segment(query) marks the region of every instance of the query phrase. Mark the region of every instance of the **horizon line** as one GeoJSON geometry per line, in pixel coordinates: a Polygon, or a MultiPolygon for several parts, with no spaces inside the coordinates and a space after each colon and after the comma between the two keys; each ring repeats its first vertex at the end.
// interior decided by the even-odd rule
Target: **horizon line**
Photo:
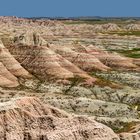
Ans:
{"type": "Polygon", "coordinates": [[[140,16],[18,16],[12,15],[14,16],[10,15],[11,16],[5,15],[7,16],[3,15],[0,15],[0,17],[10,17],[25,18],[62,18],[66,19],[77,18],[96,18],[94,19],[99,18],[140,18],[140,16]]]}

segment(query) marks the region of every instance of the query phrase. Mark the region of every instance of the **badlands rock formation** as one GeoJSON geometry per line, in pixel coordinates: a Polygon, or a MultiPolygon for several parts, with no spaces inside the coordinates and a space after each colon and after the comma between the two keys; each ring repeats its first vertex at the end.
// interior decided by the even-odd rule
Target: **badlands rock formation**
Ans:
{"type": "Polygon", "coordinates": [[[31,77],[28,71],[25,70],[16,59],[12,56],[8,50],[9,49],[6,49],[1,41],[0,42],[0,69],[1,67],[0,71],[0,75],[2,79],[1,80],[0,85],[3,86],[11,87],[18,86],[18,82],[16,77],[22,77],[27,78],[31,77]]]}
{"type": "Polygon", "coordinates": [[[108,53],[107,51],[103,51],[98,49],[94,46],[90,45],[91,46],[86,46],[85,48],[87,52],[88,53],[93,55],[97,58],[104,64],[110,67],[121,69],[121,68],[128,69],[134,69],[138,67],[134,64],[133,65],[133,60],[129,58],[123,57],[118,54],[114,53],[108,53]]]}
{"type": "Polygon", "coordinates": [[[139,31],[140,29],[140,25],[138,24],[128,24],[125,28],[129,31],[139,31]]]}
{"type": "Polygon", "coordinates": [[[12,99],[11,101],[3,103],[0,104],[0,139],[3,140],[23,140],[21,139],[28,140],[33,140],[31,139],[38,140],[67,140],[65,139],[74,140],[74,139],[81,140],[86,140],[84,139],[93,140],[119,140],[119,137],[109,128],[93,120],[83,116],[75,116],[70,115],[65,112],[55,108],[51,106],[42,104],[41,101],[36,98],[26,97],[22,98],[20,98],[12,99]]]}
{"type": "Polygon", "coordinates": [[[128,132],[127,132],[120,134],[121,139],[125,139],[123,140],[127,139],[134,140],[139,140],[140,138],[140,130],[139,132],[140,128],[140,125],[136,125],[135,128],[130,128],[132,129],[128,132]]]}
{"type": "Polygon", "coordinates": [[[10,87],[14,87],[19,85],[18,82],[17,78],[9,72],[3,64],[4,63],[0,63],[0,78],[1,76],[0,81],[0,85],[3,86],[10,87]]]}
{"type": "Polygon", "coordinates": [[[30,33],[29,38],[27,34],[25,35],[27,36],[23,36],[23,38],[19,40],[19,38],[13,43],[16,43],[12,46],[11,44],[9,47],[10,52],[14,55],[17,60],[29,71],[32,73],[33,73],[39,77],[43,78],[54,79],[54,78],[63,79],[73,78],[75,76],[79,76],[83,78],[92,79],[94,80],[94,78],[90,77],[87,73],[83,71],[72,63],[57,53],[56,53],[48,47],[48,44],[45,45],[45,40],[44,42],[44,46],[41,41],[43,39],[38,37],[40,36],[35,37],[37,36],[33,34],[31,35],[30,33]],[[29,39],[24,39],[24,38],[28,38],[29,39]]]}
{"type": "Polygon", "coordinates": [[[78,48],[79,47],[75,47],[75,50],[82,52],[85,52],[92,55],[101,62],[105,65],[112,68],[123,69],[121,68],[130,69],[134,69],[138,67],[134,64],[133,65],[133,60],[129,58],[124,57],[116,53],[110,53],[106,51],[100,49],[95,46],[91,45],[88,46],[81,46],[78,48]]]}
{"type": "Polygon", "coordinates": [[[49,48],[53,50],[57,53],[59,54],[68,60],[76,65],[82,69],[86,71],[98,70],[105,71],[109,70],[109,67],[106,66],[99,61],[99,59],[98,59],[93,55],[91,55],[85,52],[77,52],[73,50],[71,50],[74,49],[74,46],[72,46],[72,49],[69,47],[71,46],[60,46],[50,45],[50,47],[49,48]]]}
{"type": "Polygon", "coordinates": [[[107,23],[98,24],[93,22],[93,24],[81,23],[75,24],[75,21],[66,21],[73,24],[66,24],[65,21],[39,19],[28,19],[13,17],[0,17],[0,102],[5,102],[0,104],[0,109],[1,113],[0,120],[0,139],[17,140],[25,139],[28,140],[32,139],[35,140],[59,139],[108,140],[118,139],[127,140],[139,140],[140,108],[140,53],[139,23],[123,22],[123,24],[107,23]],[[50,104],[53,106],[44,105],[44,103],[50,104]],[[69,112],[69,114],[60,110],[59,109],[69,112]],[[33,96],[38,98],[28,98],[33,96]],[[99,123],[107,125],[107,127],[99,123]],[[101,123],[94,122],[95,120],[101,123]],[[29,97],[24,98],[25,95],[29,97]],[[76,115],[69,115],[71,114],[78,114],[76,115]],[[13,99],[9,101],[12,97],[13,99]]]}

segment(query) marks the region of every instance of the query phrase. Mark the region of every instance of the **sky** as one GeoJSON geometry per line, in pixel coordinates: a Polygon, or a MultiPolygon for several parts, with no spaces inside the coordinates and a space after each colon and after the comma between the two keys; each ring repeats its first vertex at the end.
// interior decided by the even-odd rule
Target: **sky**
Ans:
{"type": "Polygon", "coordinates": [[[87,16],[93,16],[112,17],[140,17],[140,0],[0,0],[0,16],[9,16],[28,17],[68,17],[87,16]]]}

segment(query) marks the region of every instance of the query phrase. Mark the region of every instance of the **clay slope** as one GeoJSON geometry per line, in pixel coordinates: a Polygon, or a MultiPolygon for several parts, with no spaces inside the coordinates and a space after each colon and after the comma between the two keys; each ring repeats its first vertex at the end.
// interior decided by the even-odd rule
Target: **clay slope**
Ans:
{"type": "Polygon", "coordinates": [[[105,65],[109,67],[114,68],[126,70],[132,69],[130,70],[137,69],[137,66],[134,64],[132,59],[122,56],[118,55],[120,54],[114,53],[110,53],[106,51],[104,51],[100,49],[95,46],[91,45],[87,46],[83,46],[75,47],[75,50],[79,52],[85,52],[94,56],[98,59],[105,65]]]}
{"type": "Polygon", "coordinates": [[[8,50],[9,49],[6,49],[1,41],[0,42],[0,78],[1,76],[0,81],[0,86],[9,87],[15,87],[19,85],[18,82],[17,78],[15,77],[21,77],[28,78],[32,76],[19,64],[19,63],[10,53],[8,50]]]}
{"type": "Polygon", "coordinates": [[[16,59],[29,71],[35,75],[41,78],[46,78],[50,79],[57,78],[65,78],[63,79],[71,78],[73,77],[73,73],[67,70],[60,65],[59,62],[60,61],[58,55],[56,54],[45,46],[13,46],[13,50],[12,52],[15,56],[16,59]]]}
{"type": "MultiPolygon", "coordinates": [[[[93,25],[87,24],[75,24],[67,26],[70,27],[67,29],[71,30],[71,36],[73,33],[73,36],[76,31],[76,33],[80,34],[84,34],[85,32],[85,35],[88,31],[88,33],[97,32],[107,32],[116,31],[120,31],[122,30],[117,24],[111,23],[107,23],[109,24],[91,24],[93,25]],[[74,32],[72,32],[73,30],[74,32]]],[[[63,34],[64,32],[66,36],[67,31],[66,29],[65,33],[63,30],[63,34]]],[[[61,32],[62,34],[62,31],[61,32]]]]}
{"type": "Polygon", "coordinates": [[[121,30],[119,26],[117,24],[109,23],[107,24],[102,25],[102,26],[105,32],[106,31],[120,31],[121,30]]]}
{"type": "Polygon", "coordinates": [[[72,116],[62,111],[48,105],[45,105],[41,103],[41,101],[35,98],[27,97],[22,98],[12,99],[11,101],[3,103],[0,104],[0,139],[3,140],[23,140],[21,139],[29,140],[33,139],[34,140],[40,140],[38,139],[45,140],[75,140],[73,139],[82,140],[86,140],[84,139],[91,140],[119,140],[118,136],[109,128],[86,117],[78,116],[72,116]]]}
{"type": "Polygon", "coordinates": [[[17,76],[26,77],[30,77],[29,73],[22,67],[16,59],[12,56],[8,50],[9,49],[6,49],[2,43],[1,41],[0,43],[0,60],[4,65],[13,75],[17,76]]]}
{"type": "MultiPolygon", "coordinates": [[[[139,62],[135,60],[121,56],[115,53],[110,53],[106,51],[100,49],[92,45],[79,46],[71,44],[72,45],[52,45],[53,43],[50,45],[46,40],[48,35],[47,31],[51,32],[53,37],[61,37],[61,35],[65,35],[65,32],[70,31],[70,34],[66,34],[70,37],[74,35],[83,38],[83,33],[90,36],[92,35],[88,32],[94,32],[97,25],[85,25],[87,24],[79,25],[67,25],[61,24],[60,27],[57,21],[55,25],[51,24],[53,21],[32,20],[16,18],[17,17],[0,17],[1,33],[0,37],[6,47],[6,48],[2,45],[1,50],[0,61],[3,65],[13,76],[18,77],[29,77],[29,72],[41,79],[46,80],[66,79],[73,78],[77,76],[90,80],[94,82],[96,78],[90,76],[87,72],[92,72],[96,70],[102,71],[106,71],[111,69],[111,68],[127,70],[139,70],[138,66],[139,62]],[[58,34],[54,35],[58,30],[58,34]]],[[[108,24],[98,25],[105,31],[110,31],[121,30],[119,26],[110,23],[108,24]]]]}
{"type": "Polygon", "coordinates": [[[125,30],[126,29],[129,31],[139,31],[140,29],[140,25],[138,24],[129,24],[125,26],[125,30]]]}
{"type": "Polygon", "coordinates": [[[55,51],[55,52],[59,54],[74,64],[80,68],[86,71],[90,71],[95,70],[105,71],[109,70],[109,67],[106,66],[102,63],[95,57],[94,56],[87,53],[83,53],[77,52],[71,49],[70,46],[62,46],[50,45],[50,48],[55,51]]]}
{"type": "Polygon", "coordinates": [[[17,78],[11,73],[7,70],[5,66],[0,62],[0,86],[5,87],[15,87],[19,85],[17,78]]]}
{"type": "Polygon", "coordinates": [[[42,39],[32,33],[23,35],[22,34],[22,39],[18,39],[21,37],[16,37],[16,39],[13,44],[13,47],[12,45],[8,47],[9,50],[22,65],[23,66],[31,73],[32,73],[37,76],[44,79],[65,79],[72,78],[75,76],[79,76],[86,79],[93,79],[94,82],[95,78],[90,77],[87,73],[83,71],[75,65],[60,55],[49,48],[48,47],[47,43],[43,45],[40,40],[42,40],[42,39]]]}

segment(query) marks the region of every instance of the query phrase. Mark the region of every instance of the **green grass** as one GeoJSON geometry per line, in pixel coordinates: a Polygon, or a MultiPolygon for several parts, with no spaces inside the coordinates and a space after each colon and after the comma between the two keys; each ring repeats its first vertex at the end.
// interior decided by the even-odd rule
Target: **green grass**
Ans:
{"type": "Polygon", "coordinates": [[[120,32],[108,32],[108,34],[116,34],[120,36],[126,36],[124,35],[130,36],[131,35],[140,36],[140,31],[122,31],[120,32]]]}
{"type": "Polygon", "coordinates": [[[140,58],[140,48],[133,48],[135,49],[127,50],[108,50],[110,51],[114,52],[113,51],[121,54],[127,57],[134,58],[140,58]]]}
{"type": "Polygon", "coordinates": [[[70,21],[65,21],[62,23],[67,24],[92,24],[90,25],[95,24],[101,24],[114,23],[119,25],[126,24],[124,20],[74,20],[70,21]]]}
{"type": "Polygon", "coordinates": [[[92,24],[90,25],[95,24],[105,24],[110,22],[107,21],[89,21],[91,20],[87,21],[82,21],[78,20],[80,21],[65,21],[64,24],[92,24]]]}
{"type": "Polygon", "coordinates": [[[107,86],[114,89],[120,89],[123,87],[121,85],[115,82],[113,82],[109,79],[107,79],[103,77],[96,74],[96,72],[92,72],[91,74],[90,72],[90,75],[96,77],[98,79],[95,83],[95,84],[101,86],[99,87],[103,87],[107,86]]]}
{"type": "Polygon", "coordinates": [[[132,130],[132,128],[138,124],[137,122],[130,122],[128,123],[122,123],[123,128],[116,131],[115,132],[117,133],[128,132],[132,130]]]}

